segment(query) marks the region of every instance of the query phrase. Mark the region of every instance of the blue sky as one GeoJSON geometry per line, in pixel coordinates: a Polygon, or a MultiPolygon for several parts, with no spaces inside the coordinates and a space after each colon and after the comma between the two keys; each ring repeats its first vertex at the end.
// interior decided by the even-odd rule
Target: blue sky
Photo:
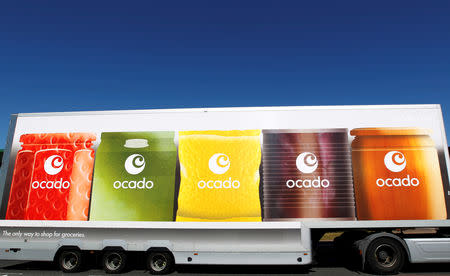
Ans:
{"type": "Polygon", "coordinates": [[[0,4],[0,91],[2,106],[0,110],[0,148],[5,142],[10,113],[94,110],[242,106],[390,104],[442,103],[446,128],[450,130],[450,2],[445,1],[176,1],[7,1],[0,4]]]}

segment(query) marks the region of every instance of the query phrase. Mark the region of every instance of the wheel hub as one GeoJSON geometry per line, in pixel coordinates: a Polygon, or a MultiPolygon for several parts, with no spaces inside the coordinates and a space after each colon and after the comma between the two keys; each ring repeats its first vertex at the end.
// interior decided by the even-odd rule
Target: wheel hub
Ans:
{"type": "Polygon", "coordinates": [[[378,246],[375,251],[375,256],[378,263],[384,267],[390,267],[394,265],[397,260],[398,256],[397,251],[391,246],[387,244],[383,244],[383,245],[378,246]]]}
{"type": "Polygon", "coordinates": [[[153,257],[150,264],[153,270],[154,269],[156,271],[161,271],[167,266],[167,262],[166,258],[162,255],[157,255],[153,257]]]}
{"type": "Polygon", "coordinates": [[[115,253],[114,254],[110,254],[107,258],[106,263],[107,268],[111,270],[116,270],[120,267],[122,263],[122,259],[120,255],[115,253]]]}
{"type": "Polygon", "coordinates": [[[78,258],[75,254],[69,253],[65,255],[63,259],[63,266],[65,269],[70,270],[74,268],[77,264],[78,262],[78,258]]]}

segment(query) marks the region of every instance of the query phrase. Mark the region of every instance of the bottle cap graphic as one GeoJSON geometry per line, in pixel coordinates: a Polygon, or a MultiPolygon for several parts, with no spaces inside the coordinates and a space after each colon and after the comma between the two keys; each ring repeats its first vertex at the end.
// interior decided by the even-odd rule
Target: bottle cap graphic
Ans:
{"type": "Polygon", "coordinates": [[[149,146],[148,141],[147,139],[127,139],[125,142],[124,147],[129,148],[144,148],[149,146]]]}

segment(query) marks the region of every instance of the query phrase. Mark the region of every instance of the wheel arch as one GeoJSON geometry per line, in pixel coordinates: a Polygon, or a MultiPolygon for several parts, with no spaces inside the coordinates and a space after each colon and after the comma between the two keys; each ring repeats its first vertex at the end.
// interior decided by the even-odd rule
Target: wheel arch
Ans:
{"type": "Polygon", "coordinates": [[[172,257],[175,263],[175,257],[173,253],[169,248],[165,247],[151,247],[147,249],[146,253],[149,254],[152,252],[165,252],[171,254],[172,257]]]}
{"type": "Polygon", "coordinates": [[[80,252],[82,252],[82,251],[79,246],[75,245],[61,245],[56,251],[52,260],[56,262],[58,258],[61,253],[61,252],[71,250],[76,250],[80,252]]]}
{"type": "Polygon", "coordinates": [[[102,252],[113,251],[127,252],[126,251],[122,246],[105,246],[102,250],[102,252]]]}

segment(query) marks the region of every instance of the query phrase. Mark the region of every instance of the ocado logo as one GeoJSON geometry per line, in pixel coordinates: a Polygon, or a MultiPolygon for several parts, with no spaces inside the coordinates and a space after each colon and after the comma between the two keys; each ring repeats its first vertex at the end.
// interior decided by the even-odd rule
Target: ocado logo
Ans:
{"type": "Polygon", "coordinates": [[[393,172],[400,172],[405,169],[406,165],[406,160],[402,152],[396,151],[390,151],[385,155],[384,160],[384,161],[386,168],[393,172]]]}
{"type": "MultiPolygon", "coordinates": [[[[321,176],[311,178],[311,176],[307,176],[306,179],[299,179],[295,180],[293,179],[288,179],[286,182],[286,186],[290,189],[295,188],[325,188],[329,187],[330,183],[329,179],[323,178],[322,180],[321,176]]],[[[300,172],[308,174],[313,173],[317,169],[318,165],[318,159],[316,155],[310,152],[304,152],[299,154],[296,160],[296,164],[297,168],[300,172]]]]}
{"type": "Polygon", "coordinates": [[[215,153],[209,160],[209,168],[213,173],[218,174],[223,174],[227,172],[230,167],[230,161],[229,157],[225,154],[221,153],[215,153]]]}
{"type": "MultiPolygon", "coordinates": [[[[153,181],[147,180],[144,176],[142,180],[132,180],[114,181],[113,186],[116,189],[153,189],[154,185],[153,181]]],[[[140,173],[144,170],[146,164],[143,156],[139,154],[131,154],[126,160],[124,165],[126,170],[129,174],[136,175],[140,173]]]]}
{"type": "MultiPolygon", "coordinates": [[[[68,189],[70,186],[70,182],[61,178],[59,180],[51,181],[53,180],[45,181],[47,180],[41,181],[33,181],[31,185],[32,189],[68,189]]],[[[44,165],[44,171],[49,175],[55,175],[62,171],[64,163],[62,157],[58,155],[52,155],[45,160],[44,165]]]]}
{"type": "Polygon", "coordinates": [[[46,160],[44,163],[44,169],[47,174],[51,175],[55,175],[59,173],[63,168],[63,163],[64,165],[63,159],[61,156],[57,155],[53,155],[46,159],[46,160]]]}
{"type": "Polygon", "coordinates": [[[304,152],[299,155],[298,156],[296,160],[296,165],[298,169],[298,170],[304,173],[311,173],[315,171],[317,169],[318,165],[318,160],[315,154],[314,154],[310,152],[304,152]]]}
{"type": "Polygon", "coordinates": [[[126,170],[129,174],[135,175],[141,173],[144,169],[146,164],[143,156],[139,154],[131,154],[126,160],[124,165],[126,170]]]}
{"type": "MultiPolygon", "coordinates": [[[[197,183],[198,189],[238,189],[240,186],[240,180],[235,180],[230,177],[225,180],[201,180],[197,183]]],[[[229,170],[230,166],[230,158],[225,154],[221,153],[217,153],[212,155],[208,162],[209,168],[214,174],[220,175],[225,173],[229,170]]]]}
{"type": "MultiPolygon", "coordinates": [[[[420,182],[419,178],[412,177],[407,173],[406,177],[400,178],[402,177],[388,178],[378,178],[376,181],[376,185],[379,187],[402,187],[415,186],[413,187],[419,186],[420,182]]],[[[390,151],[385,155],[384,159],[384,163],[387,169],[393,172],[399,172],[403,171],[406,167],[406,159],[403,153],[396,151],[390,151]]]]}

